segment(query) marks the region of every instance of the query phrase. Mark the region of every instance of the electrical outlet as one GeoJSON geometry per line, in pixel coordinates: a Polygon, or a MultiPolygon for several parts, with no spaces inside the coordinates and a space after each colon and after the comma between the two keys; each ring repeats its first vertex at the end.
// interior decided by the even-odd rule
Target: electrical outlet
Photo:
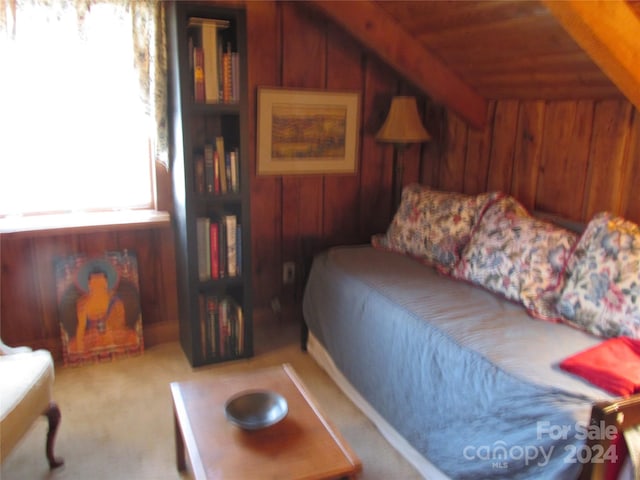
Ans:
{"type": "Polygon", "coordinates": [[[293,284],[295,280],[295,263],[291,261],[283,262],[283,284],[287,285],[289,284],[293,284]]]}
{"type": "Polygon", "coordinates": [[[281,312],[281,305],[280,301],[278,297],[273,297],[271,300],[271,307],[273,312],[278,316],[281,312]]]}

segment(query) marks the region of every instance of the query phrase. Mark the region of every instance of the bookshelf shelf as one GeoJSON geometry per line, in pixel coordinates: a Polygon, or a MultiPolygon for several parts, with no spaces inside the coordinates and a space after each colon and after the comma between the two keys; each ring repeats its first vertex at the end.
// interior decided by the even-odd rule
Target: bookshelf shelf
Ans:
{"type": "Polygon", "coordinates": [[[194,2],[175,1],[167,4],[167,36],[169,49],[171,160],[174,210],[172,218],[176,242],[176,266],[180,321],[180,342],[191,365],[196,366],[253,356],[250,238],[250,208],[248,160],[248,102],[246,72],[246,22],[244,10],[194,2]]]}

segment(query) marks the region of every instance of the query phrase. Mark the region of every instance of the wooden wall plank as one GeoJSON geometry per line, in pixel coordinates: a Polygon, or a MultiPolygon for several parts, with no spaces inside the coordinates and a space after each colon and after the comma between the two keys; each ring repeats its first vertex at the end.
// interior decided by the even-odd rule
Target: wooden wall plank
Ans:
{"type": "Polygon", "coordinates": [[[1,235],[0,240],[1,253],[0,258],[2,262],[0,270],[2,277],[0,284],[0,327],[2,328],[1,337],[6,344],[13,345],[24,344],[26,339],[41,338],[42,324],[39,320],[41,312],[37,308],[36,290],[34,273],[34,266],[32,262],[32,242],[23,239],[18,241],[6,235],[1,235]]]}
{"type": "MultiPolygon", "coordinates": [[[[60,238],[42,237],[34,237],[29,241],[33,262],[30,269],[34,274],[35,289],[33,298],[29,301],[38,312],[37,316],[28,319],[27,321],[39,323],[40,330],[37,338],[59,338],[60,332],[58,324],[56,283],[55,272],[55,263],[58,258],[82,252],[80,244],[73,235],[66,235],[60,238]]],[[[107,242],[101,245],[109,245],[107,242]]]]}
{"type": "Polygon", "coordinates": [[[632,110],[631,104],[626,101],[609,100],[597,103],[594,112],[593,132],[589,157],[589,166],[587,180],[588,189],[585,193],[583,209],[583,218],[590,218],[599,211],[608,210],[616,212],[620,211],[622,200],[621,195],[622,177],[626,170],[626,161],[625,152],[632,110]]]}
{"type": "MultiPolygon", "coordinates": [[[[327,59],[327,24],[302,5],[293,2],[283,4],[283,31],[285,35],[283,42],[283,86],[290,88],[324,89],[326,85],[327,59]],[[288,37],[296,41],[287,41],[288,37]]],[[[300,272],[305,261],[305,245],[316,242],[324,237],[323,227],[324,179],[322,175],[282,176],[282,241],[281,248],[282,261],[294,261],[300,272]]],[[[297,300],[298,288],[285,288],[280,292],[284,302],[289,303],[297,300]]]]}
{"type": "Polygon", "coordinates": [[[438,188],[442,190],[462,192],[464,188],[464,179],[465,163],[467,148],[467,133],[469,128],[459,116],[453,114],[448,116],[447,120],[446,151],[442,159],[439,171],[438,188]]]}
{"type": "Polygon", "coordinates": [[[447,150],[448,122],[449,113],[443,105],[427,100],[425,107],[424,122],[425,127],[432,137],[431,140],[422,146],[422,158],[420,176],[421,183],[435,188],[438,185],[442,160],[447,150]]]}
{"type": "MultiPolygon", "coordinates": [[[[358,238],[358,223],[353,221],[354,216],[358,217],[360,209],[359,198],[359,183],[358,172],[348,175],[326,175],[324,179],[323,233],[327,243],[331,245],[355,243],[358,238]]],[[[363,85],[363,74],[361,60],[363,55],[358,45],[337,26],[329,24],[327,31],[328,40],[327,59],[327,83],[326,87],[330,90],[343,91],[354,91],[360,93],[363,85]]],[[[357,141],[359,155],[362,134],[357,141]]],[[[362,104],[358,116],[361,125],[362,104]]]]}
{"type": "Polygon", "coordinates": [[[398,157],[402,164],[401,171],[402,169],[402,180],[401,184],[403,189],[407,185],[419,182],[421,167],[422,155],[422,151],[424,144],[410,144],[405,147],[400,157],[398,157]]]}
{"type": "Polygon", "coordinates": [[[626,218],[636,223],[640,224],[640,192],[638,186],[640,186],[640,111],[636,108],[633,113],[630,128],[627,152],[627,166],[623,185],[621,189],[623,193],[623,198],[621,206],[621,214],[626,218]]]}
{"type": "Polygon", "coordinates": [[[496,103],[496,108],[494,118],[492,144],[487,181],[487,190],[496,191],[510,192],[512,182],[513,164],[517,127],[519,102],[514,100],[501,100],[496,103]]]}
{"type": "Polygon", "coordinates": [[[257,89],[261,86],[278,86],[281,82],[282,59],[281,16],[280,8],[276,2],[246,2],[249,79],[249,111],[254,113],[249,115],[249,134],[252,139],[249,143],[251,190],[251,209],[252,259],[253,276],[252,281],[254,302],[259,305],[268,305],[271,299],[279,295],[280,281],[274,281],[274,272],[280,272],[282,262],[281,251],[282,239],[281,235],[282,229],[281,177],[273,176],[256,176],[256,161],[257,115],[257,89]],[[265,50],[271,54],[265,55],[265,50]]]}
{"type": "Polygon", "coordinates": [[[481,130],[473,129],[469,129],[467,136],[467,144],[463,188],[463,192],[470,194],[477,194],[487,191],[487,174],[489,166],[491,149],[493,135],[494,113],[495,115],[496,101],[491,101],[488,106],[486,127],[481,130]]]}
{"type": "Polygon", "coordinates": [[[359,173],[360,185],[360,216],[358,220],[359,230],[359,238],[364,241],[368,240],[372,234],[385,232],[396,208],[392,204],[392,178],[393,148],[388,145],[378,143],[375,139],[375,135],[381,127],[387,115],[391,96],[397,85],[397,79],[389,68],[373,57],[367,57],[364,61],[364,86],[362,112],[362,137],[359,173]]]}
{"type": "Polygon", "coordinates": [[[536,188],[538,177],[542,145],[544,112],[544,101],[522,102],[519,109],[518,124],[514,161],[511,194],[517,198],[528,209],[532,211],[535,207],[536,188]]]}
{"type": "Polygon", "coordinates": [[[585,185],[593,118],[593,101],[563,101],[548,103],[545,112],[542,151],[539,176],[536,191],[536,208],[561,215],[574,220],[583,220],[582,202],[585,185]]]}

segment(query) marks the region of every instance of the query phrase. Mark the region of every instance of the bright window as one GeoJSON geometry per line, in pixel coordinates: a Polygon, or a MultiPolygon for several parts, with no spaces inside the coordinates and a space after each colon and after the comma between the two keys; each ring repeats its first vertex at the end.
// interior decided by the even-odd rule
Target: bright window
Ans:
{"type": "MultiPolygon", "coordinates": [[[[132,31],[138,28],[150,29],[156,25],[134,25],[141,7],[153,6],[153,2],[79,1],[77,8],[71,1],[19,1],[15,16],[8,15],[0,33],[0,55],[2,72],[0,78],[0,216],[142,208],[154,208],[154,181],[153,166],[158,154],[156,112],[147,90],[155,79],[144,77],[139,67],[139,57],[150,53],[143,45],[143,55],[139,55],[140,41],[132,31]]],[[[16,0],[0,0],[6,13],[7,1],[15,8],[16,0]]]]}

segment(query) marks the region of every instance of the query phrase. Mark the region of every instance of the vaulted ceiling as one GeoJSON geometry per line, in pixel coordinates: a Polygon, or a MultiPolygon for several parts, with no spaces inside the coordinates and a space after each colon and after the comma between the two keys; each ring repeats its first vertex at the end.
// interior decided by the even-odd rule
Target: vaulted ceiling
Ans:
{"type": "Polygon", "coordinates": [[[446,105],[472,125],[479,127],[485,123],[487,101],[497,99],[529,99],[550,100],[587,98],[592,99],[625,97],[640,110],[640,0],[449,0],[396,1],[384,0],[333,1],[309,0],[313,5],[352,34],[356,38],[433,99],[446,105]]]}

